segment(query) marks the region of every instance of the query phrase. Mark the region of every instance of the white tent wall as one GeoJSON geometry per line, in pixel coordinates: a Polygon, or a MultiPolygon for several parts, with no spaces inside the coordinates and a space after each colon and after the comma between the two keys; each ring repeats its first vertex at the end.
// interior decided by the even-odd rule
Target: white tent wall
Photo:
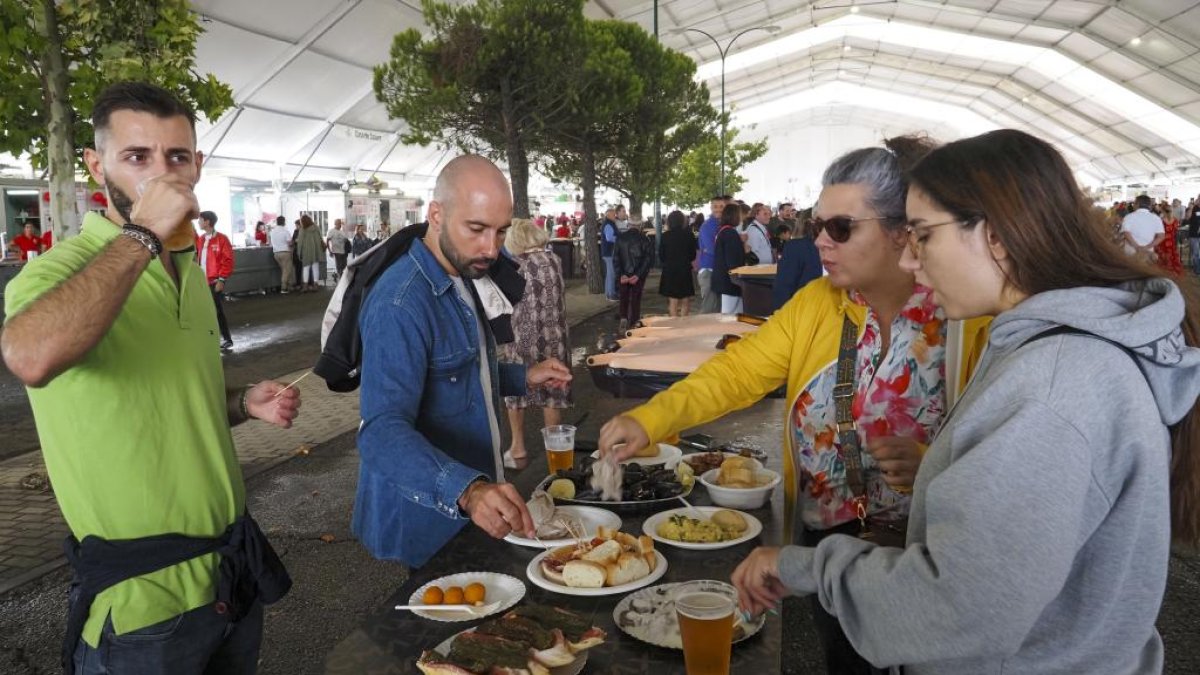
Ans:
{"type": "MultiPolygon", "coordinates": [[[[695,59],[717,105],[720,100],[720,47],[737,38],[726,59],[726,102],[746,123],[766,111],[783,110],[770,140],[784,155],[800,141],[816,143],[800,167],[774,150],[750,171],[749,194],[802,196],[792,185],[813,183],[811,177],[783,175],[831,160],[840,148],[817,142],[821,137],[880,138],[879,113],[908,116],[911,99],[944,112],[916,114],[920,119],[983,119],[988,125],[1026,129],[1056,143],[1080,174],[1108,184],[1191,181],[1200,171],[1200,0],[1012,0],[897,0],[893,2],[740,0],[588,0],[586,16],[633,22],[651,31],[656,4],[662,43],[695,59]],[[837,112],[816,114],[801,102],[817,95],[837,112]],[[791,130],[812,127],[811,135],[800,139],[791,130]],[[714,39],[681,29],[705,30],[714,39]],[[753,29],[777,26],[775,34],[753,29]]],[[[393,35],[409,28],[425,29],[419,3],[411,0],[193,0],[205,31],[196,47],[196,72],[211,73],[233,87],[236,106],[219,119],[198,124],[199,148],[212,156],[205,170],[208,175],[267,182],[285,190],[294,182],[365,180],[374,174],[409,197],[426,199],[434,177],[454,152],[396,143],[405,124],[389,118],[372,91],[372,67],[387,60],[393,35]]],[[[951,124],[953,133],[936,134],[942,141],[979,130],[975,122],[951,124]]]]}

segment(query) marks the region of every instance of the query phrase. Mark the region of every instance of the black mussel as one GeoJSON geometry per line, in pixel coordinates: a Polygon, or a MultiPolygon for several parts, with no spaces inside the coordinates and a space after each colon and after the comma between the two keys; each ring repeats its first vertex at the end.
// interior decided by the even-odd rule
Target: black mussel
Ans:
{"type": "Polygon", "coordinates": [[[574,499],[580,501],[600,501],[601,497],[600,493],[590,488],[587,488],[577,491],[574,499]]]}
{"type": "Polygon", "coordinates": [[[643,481],[626,487],[624,491],[627,500],[634,501],[645,501],[655,498],[654,490],[654,486],[647,481],[643,481]]]}
{"type": "Polygon", "coordinates": [[[560,478],[565,478],[570,480],[577,485],[587,482],[589,476],[583,471],[576,469],[561,469],[557,471],[557,476],[560,478]]]}
{"type": "Polygon", "coordinates": [[[631,462],[624,465],[624,471],[625,475],[643,475],[646,473],[646,469],[640,464],[631,462]]]}
{"type": "Polygon", "coordinates": [[[680,483],[674,482],[657,483],[654,487],[654,494],[656,499],[662,499],[679,496],[683,491],[683,487],[680,483]]]}
{"type": "Polygon", "coordinates": [[[671,470],[661,469],[662,470],[657,470],[650,474],[649,479],[651,482],[658,483],[672,482],[676,480],[676,476],[675,472],[671,470]]]}
{"type": "Polygon", "coordinates": [[[658,471],[665,469],[665,464],[655,464],[651,465],[645,465],[641,468],[648,474],[651,474],[658,471]]]}

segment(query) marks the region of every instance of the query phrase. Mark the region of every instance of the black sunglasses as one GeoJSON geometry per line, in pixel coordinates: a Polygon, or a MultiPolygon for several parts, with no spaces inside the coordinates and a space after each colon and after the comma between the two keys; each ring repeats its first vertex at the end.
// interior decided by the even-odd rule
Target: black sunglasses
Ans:
{"type": "Polygon", "coordinates": [[[828,219],[814,217],[810,222],[814,239],[818,236],[822,230],[826,231],[831,239],[838,243],[845,243],[851,237],[853,224],[857,222],[877,220],[902,220],[903,218],[892,216],[853,218],[846,216],[835,216],[828,219]]]}

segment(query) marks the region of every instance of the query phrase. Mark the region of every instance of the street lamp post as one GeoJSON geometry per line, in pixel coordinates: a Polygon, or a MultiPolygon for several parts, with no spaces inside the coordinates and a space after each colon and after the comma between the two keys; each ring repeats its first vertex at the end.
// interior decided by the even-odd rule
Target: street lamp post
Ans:
{"type": "Polygon", "coordinates": [[[725,195],[726,179],[726,137],[727,121],[725,115],[725,64],[726,58],[735,41],[743,35],[758,30],[763,30],[769,33],[778,33],[782,28],[776,25],[767,25],[748,28],[738,33],[726,43],[724,48],[715,37],[706,31],[696,28],[679,28],[672,31],[675,35],[687,32],[695,32],[703,35],[713,42],[717,49],[720,56],[721,71],[720,75],[721,119],[720,142],[720,193],[725,195]]]}

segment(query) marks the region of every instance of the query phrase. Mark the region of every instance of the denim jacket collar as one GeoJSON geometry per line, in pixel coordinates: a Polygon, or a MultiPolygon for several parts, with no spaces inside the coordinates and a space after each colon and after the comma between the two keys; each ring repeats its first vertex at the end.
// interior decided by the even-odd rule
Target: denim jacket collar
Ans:
{"type": "Polygon", "coordinates": [[[413,259],[419,272],[429,283],[435,295],[441,296],[453,287],[453,282],[449,274],[441,267],[440,263],[422,239],[415,239],[412,244],[409,254],[413,259]]]}

